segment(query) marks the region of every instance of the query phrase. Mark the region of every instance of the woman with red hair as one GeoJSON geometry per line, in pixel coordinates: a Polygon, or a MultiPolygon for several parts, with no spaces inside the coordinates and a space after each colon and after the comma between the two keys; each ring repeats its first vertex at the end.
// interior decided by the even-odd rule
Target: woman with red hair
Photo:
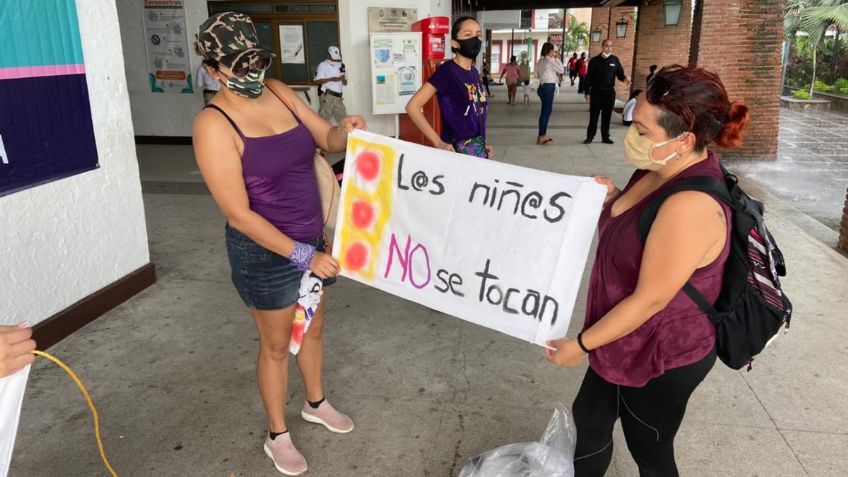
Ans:
{"type": "Polygon", "coordinates": [[[748,107],[730,100],[718,76],[700,68],[674,65],[659,71],[636,102],[632,123],[624,138],[625,157],[637,170],[622,191],[608,178],[596,178],[609,189],[599,223],[599,243],[591,277],[584,327],[575,339],[564,338],[549,343],[556,351],[545,350],[549,360],[560,366],[576,366],[588,355],[590,364],[572,408],[578,435],[574,462],[577,477],[605,475],[612,456],[612,429],[619,417],[628,447],[643,476],[678,476],[673,445],[690,396],[715,363],[715,328],[707,315],[681,290],[688,282],[711,302],[718,297],[730,245],[731,209],[710,194],[694,191],[677,192],[663,202],[644,244],[637,231],[640,215],[656,196],[686,178],[709,177],[724,180],[718,157],[708,146],[738,147],[748,120],[748,107]]]}

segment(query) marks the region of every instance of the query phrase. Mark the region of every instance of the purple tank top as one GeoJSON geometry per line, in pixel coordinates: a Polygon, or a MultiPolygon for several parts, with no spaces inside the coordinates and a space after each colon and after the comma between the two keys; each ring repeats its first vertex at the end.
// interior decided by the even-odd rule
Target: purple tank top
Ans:
{"type": "Polygon", "coordinates": [[[221,108],[210,104],[205,107],[216,109],[226,117],[243,141],[243,152],[241,157],[243,176],[251,210],[257,213],[279,229],[284,234],[296,241],[308,241],[320,238],[323,233],[323,218],[314,166],[315,142],[310,132],[293,112],[298,125],[292,129],[276,135],[260,137],[247,137],[229,116],[221,108]]]}
{"type": "MultiPolygon", "coordinates": [[[[715,328],[707,315],[681,290],[666,307],[630,334],[592,351],[589,356],[590,367],[610,383],[640,388],[667,370],[691,364],[705,357],[715,345],[715,328]]],[[[641,213],[657,193],[688,177],[703,176],[723,179],[717,156],[710,151],[707,159],[688,168],[618,217],[611,217],[612,202],[604,207],[599,222],[599,241],[590,281],[584,331],[598,321],[616,305],[634,292],[640,271],[643,248],[638,232],[638,223],[641,213]]],[[[715,262],[695,271],[689,281],[708,301],[715,302],[721,289],[724,266],[730,251],[731,209],[722,202],[728,225],[726,245],[715,262]]],[[[636,171],[623,191],[630,189],[647,171],[636,171]]]]}

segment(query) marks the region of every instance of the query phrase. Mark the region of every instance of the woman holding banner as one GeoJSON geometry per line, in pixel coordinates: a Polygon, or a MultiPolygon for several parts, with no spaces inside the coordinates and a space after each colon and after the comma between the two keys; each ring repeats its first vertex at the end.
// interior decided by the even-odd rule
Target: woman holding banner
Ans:
{"type": "Polygon", "coordinates": [[[578,434],[574,461],[577,476],[602,476],[607,470],[612,454],[612,429],[620,416],[627,445],[640,470],[640,475],[677,476],[673,443],[692,393],[712,368],[716,358],[714,325],[703,311],[681,290],[688,282],[711,302],[718,298],[730,245],[731,209],[707,193],[692,191],[676,192],[663,202],[643,245],[637,228],[642,211],[651,203],[649,199],[688,177],[707,177],[724,180],[718,157],[706,147],[713,144],[723,147],[738,147],[749,118],[747,106],[729,100],[719,76],[697,67],[672,66],[660,71],[637,101],[632,124],[624,139],[625,158],[638,169],[621,192],[607,177],[596,179],[608,187],[607,199],[599,223],[599,243],[591,277],[585,323],[576,339],[561,339],[549,343],[556,351],[545,350],[549,360],[560,366],[575,366],[588,354],[590,366],[572,407],[578,434]]]}
{"type": "MultiPolygon", "coordinates": [[[[269,433],[263,448],[279,471],[287,475],[297,475],[306,471],[307,462],[293,444],[284,420],[289,352],[296,306],[304,272],[310,272],[330,285],[339,271],[339,264],[325,249],[322,212],[314,168],[316,145],[326,151],[342,151],[346,147],[348,131],[366,126],[361,116],[346,117],[335,128],[315,113],[287,85],[275,80],[263,80],[274,54],[260,47],[252,20],[244,14],[228,12],[212,16],[201,25],[198,44],[208,73],[222,85],[221,90],[198,115],[193,125],[193,142],[197,163],[213,197],[227,219],[226,242],[233,283],[244,303],[249,307],[259,334],[258,384],[268,419],[269,433]]],[[[353,420],[336,410],[326,401],[322,382],[323,350],[322,333],[325,292],[297,353],[297,364],[302,374],[306,394],[301,415],[307,421],[321,424],[333,432],[346,433],[354,428],[353,420]]]]}
{"type": "Polygon", "coordinates": [[[461,17],[453,23],[451,31],[451,47],[454,54],[453,60],[443,63],[409,101],[406,107],[406,111],[413,122],[436,148],[452,151],[483,158],[491,157],[493,151],[492,146],[486,143],[487,98],[484,92],[484,86],[473,64],[482,47],[482,33],[480,25],[473,17],[461,17]],[[440,136],[427,121],[422,111],[423,106],[435,95],[439,105],[443,129],[440,136]]]}

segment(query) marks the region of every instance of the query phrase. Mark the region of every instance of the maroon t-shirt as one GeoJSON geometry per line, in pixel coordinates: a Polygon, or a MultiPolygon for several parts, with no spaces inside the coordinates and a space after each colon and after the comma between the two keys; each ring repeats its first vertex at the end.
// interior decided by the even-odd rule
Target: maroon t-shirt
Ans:
{"type": "MultiPolygon", "coordinates": [[[[592,351],[589,356],[590,367],[610,383],[640,388],[667,370],[691,364],[705,357],[715,345],[715,327],[707,316],[681,289],[666,307],[628,335],[592,351]]],[[[599,241],[589,286],[586,316],[583,329],[587,329],[602,318],[616,305],[635,291],[641,265],[643,246],[638,233],[638,222],[642,212],[656,194],[685,178],[702,176],[724,179],[717,156],[711,151],[707,159],[688,168],[618,217],[611,217],[612,202],[604,207],[599,222],[599,241]]],[[[714,302],[720,293],[724,268],[730,249],[731,209],[722,202],[728,224],[726,244],[718,258],[712,263],[695,271],[689,281],[708,301],[714,302]]],[[[647,171],[636,171],[623,191],[628,191],[647,171]]]]}

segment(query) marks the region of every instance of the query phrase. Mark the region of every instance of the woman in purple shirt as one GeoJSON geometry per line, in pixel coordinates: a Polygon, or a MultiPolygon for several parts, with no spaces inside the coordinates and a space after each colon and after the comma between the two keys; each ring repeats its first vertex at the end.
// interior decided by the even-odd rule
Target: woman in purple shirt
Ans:
{"type": "Polygon", "coordinates": [[[715,363],[715,328],[707,315],[681,290],[687,282],[712,302],[718,297],[730,245],[731,209],[717,199],[703,192],[686,191],[673,194],[662,204],[644,245],[638,233],[638,219],[653,197],[687,177],[710,177],[723,180],[719,159],[707,146],[738,147],[748,119],[748,107],[730,100],[718,76],[697,67],[673,66],[660,71],[637,101],[631,126],[624,138],[625,158],[638,169],[621,192],[608,178],[597,178],[609,188],[599,224],[599,243],[591,277],[584,328],[575,339],[561,339],[549,343],[556,351],[545,350],[548,359],[560,366],[576,366],[588,353],[590,366],[572,407],[578,434],[574,462],[577,477],[605,475],[612,455],[612,432],[615,421],[620,417],[627,445],[640,470],[640,476],[678,476],[673,445],[690,396],[715,363]]]}
{"type": "MultiPolygon", "coordinates": [[[[313,168],[316,146],[329,151],[342,151],[346,145],[348,132],[366,125],[360,116],[345,117],[336,128],[317,115],[287,85],[275,80],[263,80],[273,54],[259,47],[255,29],[249,17],[239,13],[227,12],[212,16],[201,25],[198,44],[208,73],[222,85],[220,91],[198,115],[193,125],[193,142],[197,163],[214,199],[226,217],[226,243],[234,287],[252,314],[259,336],[258,384],[268,419],[269,434],[263,448],[278,470],[287,475],[299,475],[307,470],[307,462],[293,445],[284,418],[287,382],[289,344],[301,280],[305,272],[310,272],[330,284],[339,271],[339,264],[329,253],[323,233],[323,219],[315,172],[313,168]]],[[[325,291],[296,357],[306,394],[301,415],[307,421],[322,424],[331,431],[345,433],[353,429],[352,419],[336,410],[325,400],[322,379],[323,351],[322,335],[324,306],[327,296],[325,291]]]]}
{"type": "Polygon", "coordinates": [[[492,146],[486,143],[486,120],[488,103],[483,84],[473,63],[482,48],[482,32],[479,24],[473,17],[460,17],[453,24],[451,32],[451,47],[454,54],[453,59],[440,65],[435,72],[407,103],[406,111],[413,122],[424,134],[434,147],[483,158],[491,157],[493,151],[492,146]],[[442,119],[442,131],[440,136],[427,121],[421,109],[435,94],[437,98],[442,119]]]}

